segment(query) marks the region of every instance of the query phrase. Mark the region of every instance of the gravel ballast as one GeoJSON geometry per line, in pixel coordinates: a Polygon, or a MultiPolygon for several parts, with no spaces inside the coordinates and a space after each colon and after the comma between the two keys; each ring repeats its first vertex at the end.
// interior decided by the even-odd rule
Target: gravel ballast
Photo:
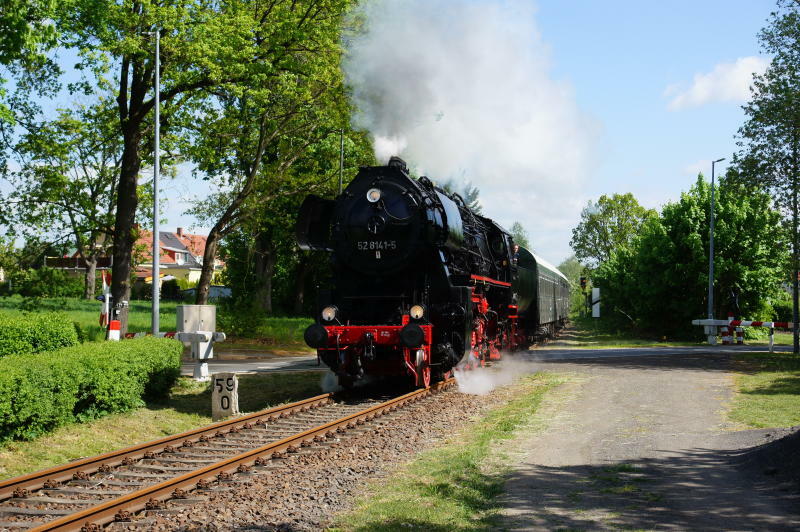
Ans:
{"type": "Polygon", "coordinates": [[[350,508],[365,482],[386,475],[395,465],[409,461],[419,452],[427,450],[507,398],[502,392],[479,396],[464,394],[451,390],[430,397],[415,404],[343,434],[335,440],[308,448],[245,474],[237,474],[233,481],[221,483],[208,490],[196,490],[187,501],[174,500],[167,503],[162,511],[151,512],[136,523],[116,523],[112,529],[145,528],[156,530],[317,530],[327,526],[334,515],[350,508]]]}

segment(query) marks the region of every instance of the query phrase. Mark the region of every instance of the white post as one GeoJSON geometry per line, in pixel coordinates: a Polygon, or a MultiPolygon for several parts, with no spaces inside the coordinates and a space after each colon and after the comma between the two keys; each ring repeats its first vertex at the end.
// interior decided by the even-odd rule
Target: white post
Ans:
{"type": "Polygon", "coordinates": [[[770,328],[769,337],[769,351],[770,353],[774,352],[774,328],[770,328]]]}
{"type": "Polygon", "coordinates": [[[596,287],[592,287],[592,317],[596,318],[600,318],[600,288],[596,287]]]}
{"type": "Polygon", "coordinates": [[[717,327],[715,326],[707,325],[706,328],[707,340],[709,345],[716,345],[716,341],[717,337],[716,331],[717,327]]]}

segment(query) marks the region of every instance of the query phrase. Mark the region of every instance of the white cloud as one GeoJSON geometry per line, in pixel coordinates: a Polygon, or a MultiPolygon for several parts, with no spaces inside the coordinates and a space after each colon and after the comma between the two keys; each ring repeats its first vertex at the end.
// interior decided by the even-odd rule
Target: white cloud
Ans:
{"type": "Polygon", "coordinates": [[[439,182],[454,178],[478,186],[484,213],[507,227],[517,220],[528,230],[537,253],[556,263],[569,253],[570,230],[577,222],[582,203],[575,200],[592,168],[591,162],[599,125],[578,108],[571,85],[552,78],[548,48],[537,27],[533,2],[522,0],[372,0],[361,9],[368,23],[368,30],[348,41],[348,60],[343,64],[358,112],[352,121],[372,134],[377,156],[385,162],[390,155],[401,155],[413,168],[439,182]]]}
{"type": "Polygon", "coordinates": [[[750,99],[750,87],[754,74],[763,74],[769,64],[769,59],[761,57],[751,56],[739,58],[734,63],[721,63],[715,66],[711,72],[696,74],[691,85],[687,89],[685,84],[675,84],[670,86],[665,90],[664,95],[671,98],[668,107],[671,111],[676,111],[699,106],[714,102],[744,102],[750,99]]]}
{"type": "MultiPolygon", "coordinates": [[[[695,178],[702,172],[706,179],[710,179],[712,163],[711,159],[703,159],[687,165],[683,168],[683,173],[695,178]]],[[[723,161],[715,165],[715,172],[716,176],[721,175],[727,166],[727,162],[723,161]]]]}
{"type": "Polygon", "coordinates": [[[710,160],[702,160],[686,165],[683,169],[683,173],[691,176],[696,177],[701,171],[704,175],[707,171],[707,168],[710,168],[711,162],[710,160]]]}

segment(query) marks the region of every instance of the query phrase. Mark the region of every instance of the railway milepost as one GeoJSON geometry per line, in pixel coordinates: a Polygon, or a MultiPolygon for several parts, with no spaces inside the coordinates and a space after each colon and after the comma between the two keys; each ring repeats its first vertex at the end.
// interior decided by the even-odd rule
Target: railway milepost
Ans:
{"type": "Polygon", "coordinates": [[[212,418],[214,422],[233,415],[239,414],[238,395],[238,379],[235,373],[215,373],[212,379],[212,418]]]}

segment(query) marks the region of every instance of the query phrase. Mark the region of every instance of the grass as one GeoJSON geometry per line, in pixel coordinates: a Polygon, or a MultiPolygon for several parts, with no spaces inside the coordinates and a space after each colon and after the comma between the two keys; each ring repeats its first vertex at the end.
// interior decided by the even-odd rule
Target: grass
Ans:
{"type": "Polygon", "coordinates": [[[491,412],[485,417],[450,439],[441,447],[425,452],[391,476],[370,484],[368,498],[361,500],[354,511],[339,518],[337,524],[338,530],[383,531],[418,529],[430,531],[492,529],[496,519],[496,498],[501,493],[506,469],[502,459],[493,454],[499,443],[512,437],[517,429],[527,426],[540,405],[546,392],[563,381],[563,377],[545,374],[538,374],[524,378],[512,390],[514,399],[491,412]]]}
{"type": "Polygon", "coordinates": [[[738,372],[735,377],[736,393],[729,415],[733,420],[755,428],[790,427],[800,424],[800,356],[789,354],[750,353],[737,355],[735,361],[738,372]]]}
{"type": "MultiPolygon", "coordinates": [[[[169,399],[127,413],[111,415],[91,422],[63,427],[48,435],[29,442],[12,442],[0,447],[0,479],[17,476],[84,457],[106,452],[200,427],[211,423],[211,398],[210,383],[181,378],[173,389],[169,399]]],[[[239,401],[241,412],[250,412],[320,394],[320,375],[317,371],[276,374],[244,375],[239,377],[239,401]]]]}
{"type": "Polygon", "coordinates": [[[250,339],[263,350],[264,345],[292,350],[309,350],[303,338],[304,331],[314,320],[303,317],[283,317],[267,316],[257,312],[239,312],[230,314],[223,312],[218,314],[217,327],[235,338],[242,344],[242,339],[250,339]]]}
{"type": "Polygon", "coordinates": [[[633,347],[666,347],[699,345],[699,342],[670,340],[666,338],[645,338],[638,336],[633,332],[610,327],[599,319],[574,315],[570,318],[571,322],[571,327],[562,332],[557,341],[543,346],[544,347],[602,349],[633,347]]]}
{"type": "MultiPolygon", "coordinates": [[[[574,315],[570,318],[572,326],[563,332],[555,343],[546,344],[542,347],[601,349],[640,347],[670,347],[707,345],[706,341],[689,341],[637,336],[635,332],[622,330],[611,327],[599,319],[574,315]]],[[[746,332],[751,337],[744,340],[746,345],[768,345],[768,330],[761,328],[745,328],[746,332]]],[[[774,337],[775,345],[792,345],[792,333],[785,331],[775,331],[774,337]]],[[[720,337],[717,343],[721,343],[720,337]]]]}
{"type": "MultiPolygon", "coordinates": [[[[239,344],[239,350],[250,344],[253,350],[263,351],[265,345],[278,350],[284,349],[290,352],[309,351],[303,339],[303,333],[313,320],[300,317],[275,317],[256,312],[230,313],[218,306],[217,327],[221,331],[226,332],[233,342],[239,344]]],[[[101,306],[100,302],[75,298],[26,298],[17,295],[0,298],[0,312],[13,314],[27,312],[62,312],[67,314],[71,320],[79,326],[84,341],[99,341],[104,339],[105,332],[98,323],[101,306]]],[[[151,328],[151,301],[130,301],[129,321],[128,326],[129,332],[149,332],[151,328]]],[[[183,303],[171,301],[161,301],[159,314],[162,331],[176,330],[176,307],[183,303]]],[[[225,343],[219,347],[224,351],[225,343]]]]}
{"type": "MultiPolygon", "coordinates": [[[[99,324],[99,317],[102,304],[98,301],[86,300],[75,298],[26,298],[17,295],[5,297],[0,297],[0,312],[10,313],[35,312],[62,312],[67,314],[71,320],[79,326],[85,342],[103,340],[105,336],[105,331],[99,324]]],[[[147,301],[131,301],[129,315],[129,332],[146,332],[151,330],[151,303],[147,301]]],[[[164,326],[164,330],[173,330],[176,322],[176,306],[180,303],[163,301],[160,304],[160,321],[164,326]]]]}

